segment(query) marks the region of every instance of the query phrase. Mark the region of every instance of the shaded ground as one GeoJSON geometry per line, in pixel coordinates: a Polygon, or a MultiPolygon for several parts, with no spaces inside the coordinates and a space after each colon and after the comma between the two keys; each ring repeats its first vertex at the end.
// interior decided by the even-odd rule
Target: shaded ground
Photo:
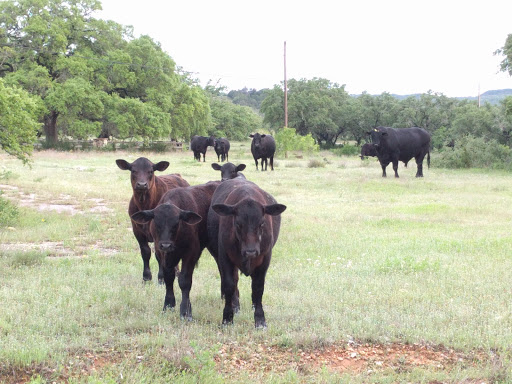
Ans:
{"type": "MultiPolygon", "coordinates": [[[[249,375],[253,372],[260,377],[262,372],[278,374],[296,370],[301,376],[313,375],[323,369],[333,372],[353,375],[377,373],[384,370],[402,373],[417,367],[433,371],[449,371],[457,366],[470,367],[477,367],[489,362],[489,356],[483,352],[461,353],[445,347],[435,346],[396,344],[359,344],[353,343],[333,345],[325,348],[308,350],[293,350],[262,344],[241,346],[235,343],[222,345],[213,357],[217,372],[234,380],[243,372],[249,375]]],[[[7,384],[24,383],[39,375],[44,379],[67,383],[70,379],[81,378],[96,374],[100,377],[103,369],[110,370],[118,365],[125,364],[132,366],[139,364],[149,364],[145,356],[134,351],[116,351],[111,348],[100,352],[83,352],[71,355],[65,364],[55,367],[39,365],[25,368],[13,368],[0,365],[0,381],[7,384]]],[[[471,383],[486,384],[490,381],[471,377],[463,382],[467,384],[471,383]]],[[[188,369],[185,365],[182,369],[188,369]]]]}

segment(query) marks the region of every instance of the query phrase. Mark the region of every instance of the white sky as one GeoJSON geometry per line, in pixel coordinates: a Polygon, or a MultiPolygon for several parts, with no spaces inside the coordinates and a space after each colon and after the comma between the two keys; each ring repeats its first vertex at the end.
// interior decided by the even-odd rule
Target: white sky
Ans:
{"type": "Polygon", "coordinates": [[[493,55],[494,50],[503,47],[508,34],[512,34],[512,0],[506,0],[317,0],[313,1],[269,0],[246,1],[236,0],[102,0],[103,10],[97,17],[113,20],[124,25],[133,25],[135,36],[147,34],[157,41],[179,66],[200,80],[203,87],[210,79],[230,89],[255,88],[271,88],[284,79],[283,46],[287,42],[287,77],[296,79],[322,77],[340,85],[345,84],[348,93],[357,94],[366,91],[371,94],[386,92],[401,94],[423,93],[431,90],[449,96],[477,96],[479,87],[482,93],[488,90],[512,88],[512,77],[499,71],[499,64],[503,57],[493,55]]]}

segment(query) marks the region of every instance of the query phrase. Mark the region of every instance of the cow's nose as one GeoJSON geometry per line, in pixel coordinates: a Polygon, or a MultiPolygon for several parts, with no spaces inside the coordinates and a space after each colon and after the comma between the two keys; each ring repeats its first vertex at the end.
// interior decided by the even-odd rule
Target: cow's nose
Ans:
{"type": "Polygon", "coordinates": [[[253,258],[257,256],[258,253],[256,249],[249,249],[245,251],[245,256],[249,258],[253,258]]]}
{"type": "Polygon", "coordinates": [[[136,184],[136,188],[139,189],[146,189],[148,188],[148,184],[147,182],[141,183],[143,182],[137,182],[136,184]]]}
{"type": "Polygon", "coordinates": [[[171,251],[172,249],[172,243],[168,242],[160,242],[159,246],[162,251],[171,251]]]}

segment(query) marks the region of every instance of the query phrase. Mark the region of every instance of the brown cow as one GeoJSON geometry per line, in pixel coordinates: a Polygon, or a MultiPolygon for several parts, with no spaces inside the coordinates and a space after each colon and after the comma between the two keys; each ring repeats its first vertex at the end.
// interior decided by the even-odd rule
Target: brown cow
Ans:
{"type": "MultiPolygon", "coordinates": [[[[154,171],[165,171],[168,167],[170,162],[164,161],[154,164],[146,158],[140,157],[131,164],[125,160],[119,159],[115,162],[121,170],[127,170],[131,171],[131,181],[133,193],[129,203],[128,213],[131,217],[136,211],[147,210],[155,208],[165,192],[172,188],[189,186],[189,183],[182,178],[180,174],[172,174],[161,176],[154,175],[154,171]]],[[[151,250],[148,243],[153,241],[148,224],[140,224],[131,220],[134,235],[139,245],[144,266],[143,273],[143,280],[148,281],[152,280],[152,276],[149,264],[151,254],[151,250]]],[[[159,268],[158,279],[161,284],[163,281],[163,270],[157,257],[159,264],[159,268]]]]}
{"type": "Polygon", "coordinates": [[[209,240],[208,249],[217,261],[221,275],[221,291],[225,297],[225,305],[223,315],[223,324],[229,324],[233,322],[233,316],[236,309],[233,301],[238,299],[236,295],[238,275],[237,269],[252,279],[252,300],[255,310],[254,314],[255,328],[265,328],[266,324],[262,302],[266,272],[270,264],[272,249],[278,238],[281,218],[280,214],[286,209],[285,205],[277,204],[274,198],[255,184],[244,179],[236,178],[229,180],[223,181],[217,188],[212,198],[212,204],[208,214],[208,232],[209,240]]]}
{"type": "Polygon", "coordinates": [[[181,260],[181,271],[178,280],[182,293],[182,301],[180,307],[180,315],[182,319],[192,320],[192,310],[189,295],[192,284],[192,274],[201,254],[208,242],[207,223],[207,216],[212,196],[221,181],[214,181],[205,184],[181,188],[176,188],[166,192],[155,209],[136,212],[131,219],[142,225],[149,224],[151,234],[155,242],[155,252],[159,257],[163,268],[166,287],[166,293],[163,310],[175,308],[176,302],[173,287],[175,276],[174,270],[181,260]]]}

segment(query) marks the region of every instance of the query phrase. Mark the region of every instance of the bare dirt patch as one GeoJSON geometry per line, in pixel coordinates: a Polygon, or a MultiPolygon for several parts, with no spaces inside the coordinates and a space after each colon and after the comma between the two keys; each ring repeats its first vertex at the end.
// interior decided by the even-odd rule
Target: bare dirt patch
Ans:
{"type": "Polygon", "coordinates": [[[110,256],[118,253],[118,250],[111,248],[104,247],[101,241],[97,241],[94,245],[81,246],[77,246],[72,249],[64,246],[63,242],[49,242],[36,243],[24,243],[20,242],[16,243],[6,243],[2,244],[0,249],[4,251],[19,252],[38,251],[46,253],[49,258],[82,258],[87,257],[90,250],[94,250],[105,256],[110,256]]]}
{"type": "Polygon", "coordinates": [[[81,209],[78,203],[70,195],[62,194],[51,199],[51,200],[41,197],[34,193],[26,193],[22,191],[17,187],[8,185],[0,184],[0,189],[4,192],[3,196],[4,196],[20,206],[32,208],[41,211],[55,211],[59,213],[66,213],[72,215],[88,213],[101,213],[114,211],[110,208],[109,208],[102,198],[93,198],[87,199],[84,201],[92,203],[92,207],[86,210],[81,209]]]}
{"type": "MultiPolygon", "coordinates": [[[[444,347],[413,344],[363,344],[351,343],[310,350],[300,350],[287,349],[259,344],[250,351],[245,347],[234,344],[222,346],[215,358],[219,370],[230,376],[235,376],[242,370],[246,372],[285,372],[290,370],[312,374],[323,369],[338,373],[357,374],[365,373],[369,374],[382,371],[389,370],[399,373],[408,371],[414,368],[422,368],[431,370],[448,371],[457,365],[470,366],[477,366],[488,360],[488,356],[481,352],[463,353],[444,347]]],[[[485,383],[485,380],[478,380],[478,383],[485,383]]]]}

